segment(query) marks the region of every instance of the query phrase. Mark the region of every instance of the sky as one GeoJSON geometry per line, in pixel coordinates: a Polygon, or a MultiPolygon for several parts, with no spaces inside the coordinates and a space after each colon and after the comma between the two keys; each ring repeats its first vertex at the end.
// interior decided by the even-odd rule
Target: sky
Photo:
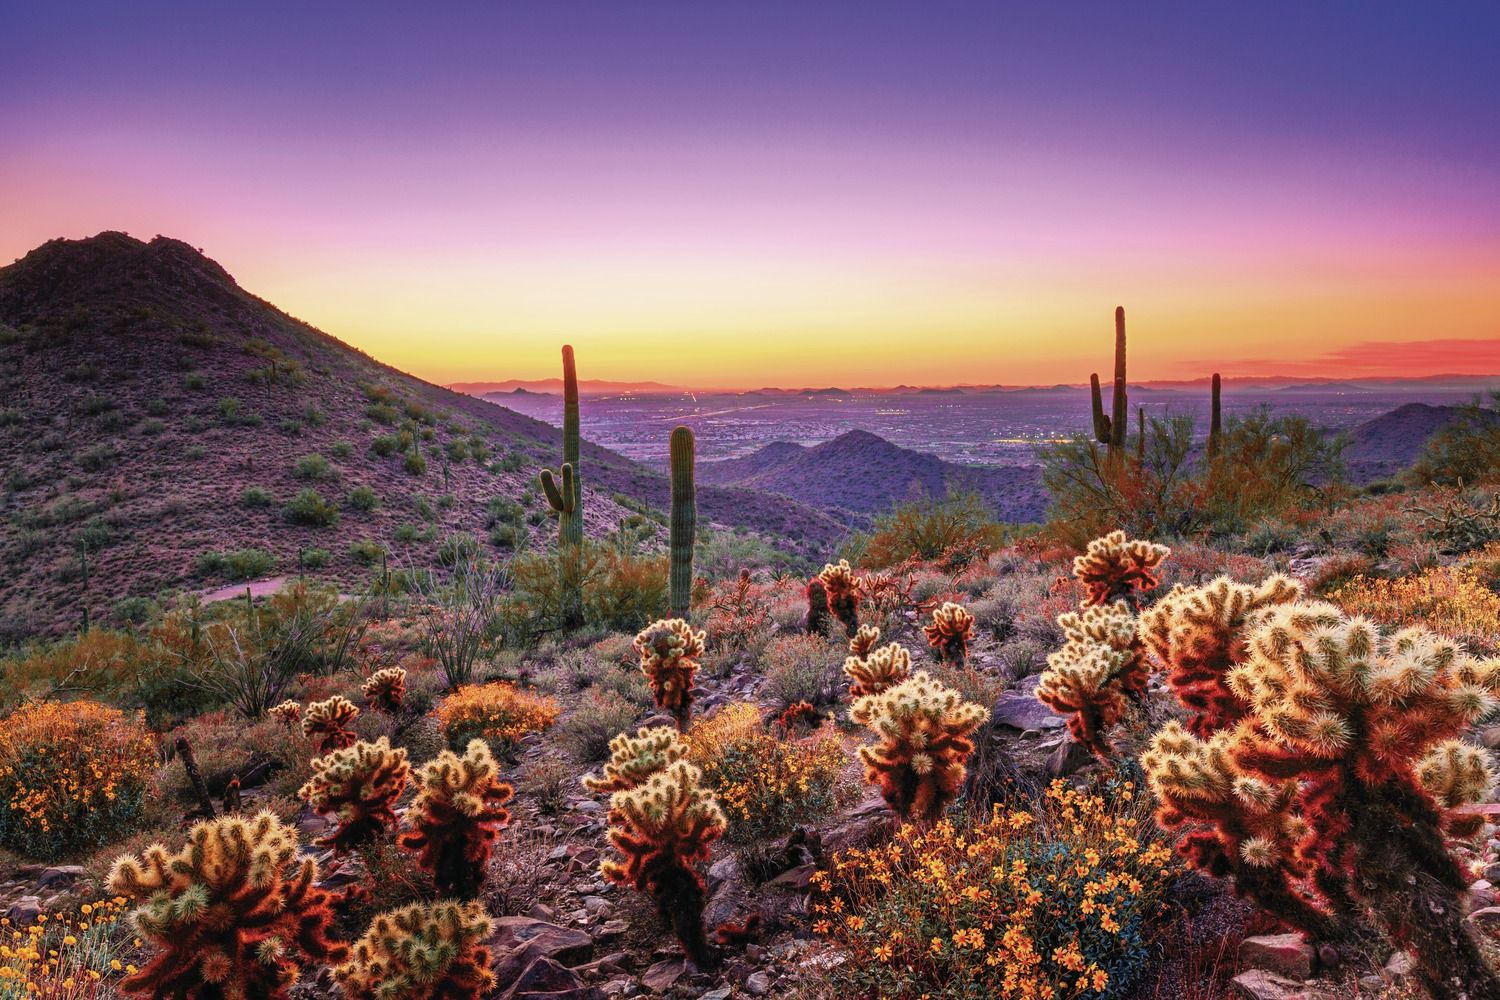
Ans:
{"type": "Polygon", "coordinates": [[[1500,74],[1493,69],[1500,3],[993,3],[568,2],[239,4],[9,0],[0,9],[0,262],[51,238],[116,230],[174,236],[204,249],[251,291],[386,362],[437,382],[555,376],[560,343],[575,344],[581,376],[711,387],[1079,382],[1110,367],[1113,307],[1127,307],[1133,379],[1250,375],[1405,375],[1500,372],[1500,74]]]}

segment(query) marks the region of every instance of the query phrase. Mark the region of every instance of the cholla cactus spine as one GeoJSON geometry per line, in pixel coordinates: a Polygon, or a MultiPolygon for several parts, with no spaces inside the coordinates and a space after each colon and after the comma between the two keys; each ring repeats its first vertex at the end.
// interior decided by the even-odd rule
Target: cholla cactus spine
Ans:
{"type": "Polygon", "coordinates": [[[853,636],[859,627],[858,610],[861,588],[861,582],[855,574],[847,560],[841,560],[836,564],[826,564],[817,576],[826,594],[829,608],[842,624],[849,635],[853,636]]]}
{"type": "Polygon", "coordinates": [[[608,839],[623,860],[605,860],[600,873],[615,884],[629,885],[652,896],[663,920],[672,926],[688,957],[702,969],[715,963],[703,924],[705,887],[694,866],[708,858],[712,843],[722,836],[727,826],[724,815],[710,793],[701,787],[701,772],[686,760],[676,760],[635,788],[618,790],[610,798],[608,839]]]}
{"type": "Polygon", "coordinates": [[[675,618],[653,622],[636,636],[633,645],[640,658],[640,666],[650,685],[657,705],[672,715],[680,730],[686,728],[691,714],[691,698],[698,661],[705,651],[705,632],[693,630],[688,622],[675,618]]]}
{"type": "Polygon", "coordinates": [[[1171,552],[1167,547],[1144,540],[1129,540],[1123,530],[1117,530],[1090,542],[1084,554],[1074,558],[1073,574],[1087,589],[1084,606],[1123,599],[1133,602],[1139,592],[1153,589],[1161,583],[1156,570],[1171,552]]]}
{"type": "Polygon", "coordinates": [[[432,876],[439,891],[445,896],[458,899],[476,898],[483,882],[494,842],[511,817],[503,806],[513,795],[512,787],[499,781],[499,770],[484,740],[471,740],[462,758],[447,750],[418,770],[414,778],[418,791],[406,812],[406,829],[399,838],[399,846],[418,853],[418,864],[432,876]]]}
{"type": "Polygon", "coordinates": [[[301,723],[304,735],[319,738],[319,752],[324,753],[351,746],[358,738],[350,727],[359,714],[358,708],[342,696],[334,696],[328,699],[308,705],[301,723]]]}
{"type": "Polygon", "coordinates": [[[898,643],[893,642],[874,650],[863,658],[853,654],[844,661],[843,672],[850,680],[850,695],[855,698],[878,694],[905,681],[910,675],[911,658],[909,652],[898,643]]]}
{"type": "Polygon", "coordinates": [[[1101,759],[1109,760],[1108,733],[1128,712],[1131,704],[1143,696],[1149,677],[1149,668],[1137,634],[1134,616],[1121,604],[1113,603],[1062,614],[1057,620],[1066,638],[1063,648],[1047,656],[1048,668],[1041,676],[1036,691],[1037,699],[1059,714],[1068,716],[1069,729],[1075,739],[1101,759]]]}
{"type": "Polygon", "coordinates": [[[664,726],[650,728],[642,727],[633,737],[622,732],[610,741],[611,760],[605,764],[601,775],[587,775],[581,780],[585,787],[594,792],[603,794],[636,788],[673,763],[687,756],[687,747],[682,743],[676,730],[664,726]]]}
{"type": "Polygon", "coordinates": [[[384,736],[373,743],[361,742],[313,760],[313,775],[297,794],[320,814],[336,818],[339,824],[337,831],[318,843],[340,853],[363,846],[383,837],[397,824],[393,806],[406,787],[410,772],[406,749],[393,749],[384,736]]]}
{"type": "Polygon", "coordinates": [[[402,710],[406,688],[405,684],[407,675],[406,670],[398,665],[379,670],[369,676],[362,687],[362,692],[371,707],[390,714],[397,714],[402,710]]]}
{"type": "Polygon", "coordinates": [[[347,950],[328,936],[332,921],[328,892],[315,887],[318,865],[310,858],[298,859],[296,833],[267,811],[250,818],[231,816],[197,824],[189,831],[186,845],[174,854],[160,844],[151,845],[140,859],[124,855],[115,862],[108,880],[110,891],[136,900],[135,925],[159,950],[148,963],[121,983],[125,992],[206,1000],[234,996],[278,1000],[298,977],[302,966],[343,960],[347,950]]]}
{"type": "Polygon", "coordinates": [[[932,612],[932,621],[923,628],[931,647],[936,651],[943,662],[961,666],[967,661],[968,644],[973,636],[975,619],[965,608],[953,602],[946,602],[932,612]]]}
{"type": "Polygon", "coordinates": [[[860,747],[858,753],[865,765],[866,780],[879,786],[888,805],[906,820],[926,823],[938,820],[962,787],[967,759],[975,748],[970,735],[988,718],[988,711],[978,704],[964,702],[961,695],[919,671],[905,681],[881,693],[862,697],[851,706],[851,719],[872,729],[880,742],[860,747]]]}
{"type": "Polygon", "coordinates": [[[268,710],[268,714],[290,727],[300,727],[302,713],[302,706],[294,700],[286,700],[268,710]]]}
{"type": "Polygon", "coordinates": [[[490,953],[483,943],[494,927],[482,903],[445,900],[433,903],[418,903],[377,915],[362,938],[353,945],[348,961],[334,968],[333,977],[349,1000],[480,1000],[496,983],[490,967],[490,953]]]}

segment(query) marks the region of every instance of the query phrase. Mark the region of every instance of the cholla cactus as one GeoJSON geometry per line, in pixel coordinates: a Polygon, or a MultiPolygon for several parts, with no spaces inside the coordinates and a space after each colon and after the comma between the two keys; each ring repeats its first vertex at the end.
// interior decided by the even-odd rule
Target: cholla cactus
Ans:
{"type": "Polygon", "coordinates": [[[1448,740],[1434,747],[1416,766],[1416,775],[1422,786],[1445,812],[1446,828],[1449,835],[1458,838],[1473,837],[1483,829],[1484,817],[1463,813],[1465,807],[1486,802],[1495,783],[1495,774],[1489,754],[1481,748],[1458,740],[1448,740]]]}
{"type": "Polygon", "coordinates": [[[881,631],[878,626],[866,624],[860,626],[850,639],[848,645],[850,656],[862,660],[868,657],[877,648],[881,635],[881,631]]]}
{"type": "Polygon", "coordinates": [[[930,645],[936,651],[943,662],[961,666],[966,662],[968,645],[973,636],[975,619],[965,608],[953,602],[946,602],[933,611],[931,623],[923,627],[930,645]]]}
{"type": "Polygon", "coordinates": [[[640,728],[634,737],[621,733],[610,741],[611,760],[606,763],[600,776],[587,775],[581,781],[588,789],[597,793],[609,793],[636,788],[651,777],[687,755],[687,748],[680,740],[676,731],[668,727],[640,728]]]}
{"type": "Polygon", "coordinates": [[[418,852],[418,864],[432,876],[440,894],[457,899],[475,899],[483,884],[493,843],[511,818],[504,805],[513,795],[512,787],[499,781],[499,769],[484,740],[471,740],[462,758],[447,750],[418,770],[415,776],[417,792],[405,815],[407,830],[398,838],[401,847],[418,852]]]}
{"type": "Polygon", "coordinates": [[[397,666],[383,669],[375,672],[365,681],[362,690],[367,701],[372,707],[390,714],[397,714],[402,710],[405,692],[406,672],[404,668],[397,666]]]}
{"type": "Polygon", "coordinates": [[[878,784],[888,805],[905,819],[920,822],[936,822],[956,796],[964,781],[966,760],[975,748],[970,735],[988,718],[988,711],[978,704],[964,702],[961,695],[919,671],[905,681],[878,694],[861,697],[852,706],[851,719],[872,729],[881,742],[860,747],[859,754],[865,765],[867,781],[878,784]]]}
{"type": "Polygon", "coordinates": [[[336,696],[308,705],[301,724],[304,735],[319,738],[319,753],[350,747],[358,738],[349,726],[359,714],[358,708],[342,696],[336,696]]]}
{"type": "Polygon", "coordinates": [[[268,710],[268,714],[290,727],[298,727],[301,721],[302,707],[298,702],[291,700],[286,700],[268,710]]]}
{"type": "Polygon", "coordinates": [[[126,855],[116,861],[108,879],[111,892],[137,900],[134,918],[138,931],[159,949],[151,961],[120,984],[126,992],[196,1000],[227,1000],[231,998],[278,1000],[298,977],[302,966],[343,960],[347,949],[327,937],[332,920],[328,892],[315,887],[318,866],[311,858],[298,859],[296,833],[267,811],[249,819],[235,816],[199,823],[189,831],[186,846],[174,854],[158,843],[148,848],[140,860],[126,855]]]}
{"type": "Polygon", "coordinates": [[[362,938],[354,944],[348,961],[333,970],[333,977],[350,1000],[478,1000],[494,986],[496,978],[490,967],[490,952],[484,945],[493,925],[482,903],[446,901],[419,903],[377,915],[362,938]]]}
{"type": "Polygon", "coordinates": [[[410,771],[406,749],[392,749],[386,738],[382,737],[374,743],[361,742],[313,760],[313,775],[297,794],[322,815],[335,817],[339,824],[337,831],[318,843],[341,853],[370,843],[386,835],[397,824],[393,806],[406,787],[410,771]]]}
{"type": "Polygon", "coordinates": [[[1137,637],[1135,618],[1122,603],[1110,603],[1063,614],[1057,619],[1066,639],[1064,646],[1047,657],[1048,669],[1042,673],[1036,692],[1037,699],[1057,713],[1068,716],[1068,727],[1076,740],[1102,759],[1110,757],[1106,734],[1125,716],[1131,704],[1142,696],[1150,675],[1143,648],[1137,637]]]}
{"type": "Polygon", "coordinates": [[[1176,587],[1140,616],[1139,637],[1167,670],[1167,682],[1178,699],[1194,713],[1188,726],[1196,735],[1205,736],[1242,718],[1247,707],[1227,688],[1227,674],[1245,658],[1248,629],[1269,609],[1300,599],[1301,586],[1286,576],[1274,575],[1259,585],[1241,584],[1223,576],[1200,588],[1176,587]]]}
{"type": "Polygon", "coordinates": [[[858,608],[861,589],[861,582],[855,574],[847,560],[841,560],[836,564],[825,564],[817,578],[825,590],[829,608],[844,626],[849,636],[856,634],[858,627],[858,608]]]}
{"type": "Polygon", "coordinates": [[[669,712],[676,721],[679,729],[686,729],[691,713],[691,698],[698,661],[705,649],[705,632],[693,630],[688,622],[676,618],[655,621],[638,634],[633,644],[640,658],[641,669],[649,681],[657,706],[669,712]]]}
{"type": "Polygon", "coordinates": [[[693,865],[708,859],[712,843],[724,834],[727,820],[711,794],[700,786],[701,772],[686,760],[676,760],[635,788],[616,791],[610,798],[608,839],[623,860],[605,860],[600,867],[604,877],[617,884],[631,886],[652,896],[662,919],[671,925],[689,958],[700,968],[711,967],[715,961],[703,926],[704,884],[693,865]]]}
{"type": "Polygon", "coordinates": [[[892,642],[860,659],[857,655],[848,657],[843,666],[843,672],[850,680],[850,695],[855,698],[878,694],[905,681],[910,675],[911,658],[909,652],[898,643],[892,642]]]}
{"type": "Polygon", "coordinates": [[[805,627],[808,634],[821,635],[826,632],[829,619],[829,599],[827,590],[820,578],[815,576],[809,580],[806,590],[806,596],[808,608],[805,619],[805,627]]]}
{"type": "Polygon", "coordinates": [[[1156,570],[1171,552],[1167,547],[1144,540],[1127,540],[1124,530],[1116,530],[1089,543],[1085,553],[1075,558],[1072,573],[1088,590],[1084,605],[1097,605],[1120,599],[1134,600],[1138,592],[1154,589],[1160,582],[1156,570]]]}

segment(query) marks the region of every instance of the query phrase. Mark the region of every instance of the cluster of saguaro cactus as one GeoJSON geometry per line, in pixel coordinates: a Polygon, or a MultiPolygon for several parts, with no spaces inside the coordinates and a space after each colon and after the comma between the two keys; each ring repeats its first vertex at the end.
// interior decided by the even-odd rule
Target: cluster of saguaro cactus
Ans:
{"type": "Polygon", "coordinates": [[[512,787],[499,781],[499,769],[484,741],[477,739],[470,742],[462,758],[447,750],[420,768],[414,776],[417,793],[406,812],[406,829],[399,838],[400,847],[417,852],[419,866],[431,875],[442,896],[458,899],[474,899],[485,881],[486,869],[495,840],[511,818],[503,805],[513,796],[512,787]]]}
{"type": "Polygon", "coordinates": [[[562,350],[564,393],[563,464],[556,474],[546,468],[540,473],[539,482],[548,503],[557,516],[559,523],[558,557],[561,605],[560,612],[561,625],[566,629],[574,629],[583,625],[583,607],[579,560],[583,539],[583,509],[581,487],[579,397],[573,348],[565,345],[562,350]]]}
{"type": "Polygon", "coordinates": [[[308,704],[301,723],[304,735],[319,739],[319,752],[323,753],[352,746],[358,737],[350,727],[359,714],[359,709],[342,696],[334,696],[326,700],[308,704]]]}
{"type": "MultiPolygon", "coordinates": [[[[828,607],[850,636],[854,635],[858,628],[858,610],[861,591],[861,580],[853,571],[847,560],[841,560],[836,564],[826,564],[816,578],[825,594],[828,607]]],[[[814,600],[810,582],[809,589],[810,612],[814,600]]]]}
{"type": "Polygon", "coordinates": [[[695,675],[705,648],[705,632],[693,630],[688,622],[679,618],[654,621],[636,636],[633,645],[640,659],[640,666],[651,687],[657,706],[670,713],[681,730],[687,727],[691,713],[691,701],[695,675]]]}
{"type": "Polygon", "coordinates": [[[674,618],[687,619],[690,613],[693,584],[693,558],[696,533],[696,502],[694,478],[694,434],[687,426],[679,426],[671,432],[669,444],[671,483],[671,511],[669,540],[670,566],[669,578],[670,612],[674,618]]]}
{"type": "Polygon", "coordinates": [[[385,836],[396,825],[395,804],[405,788],[411,771],[405,748],[392,748],[384,736],[373,743],[360,741],[347,748],[336,750],[312,761],[313,775],[297,794],[320,814],[337,818],[337,830],[319,843],[341,853],[366,845],[385,836]]]}
{"type": "Polygon", "coordinates": [[[664,726],[639,729],[634,737],[622,732],[610,741],[611,758],[604,766],[600,775],[588,775],[581,779],[586,788],[597,793],[609,793],[636,788],[674,762],[686,757],[687,749],[674,729],[664,726]]]}
{"type": "Polygon", "coordinates": [[[1127,372],[1126,361],[1126,332],[1124,310],[1122,306],[1115,310],[1115,350],[1112,407],[1110,415],[1104,412],[1099,375],[1095,374],[1090,375],[1091,389],[1091,402],[1095,437],[1098,442],[1110,446],[1112,455],[1119,455],[1124,447],[1128,423],[1127,372]]]}
{"type": "Polygon", "coordinates": [[[971,734],[988,718],[988,710],[977,704],[965,702],[960,694],[919,671],[900,684],[856,700],[851,709],[851,719],[872,729],[880,742],[859,747],[859,755],[865,766],[866,780],[879,786],[887,805],[908,821],[929,822],[938,820],[962,787],[967,761],[974,748],[971,734]]]}
{"type": "Polygon", "coordinates": [[[135,900],[135,927],[159,949],[152,959],[120,984],[126,992],[201,1000],[241,997],[271,1000],[284,997],[304,965],[341,961],[347,950],[328,936],[333,917],[328,893],[316,887],[317,865],[311,858],[298,859],[296,833],[267,811],[250,819],[234,816],[199,823],[189,831],[186,846],[174,853],[155,843],[139,859],[127,856],[116,861],[109,877],[110,892],[135,900]]]}
{"type": "Polygon", "coordinates": [[[705,887],[694,866],[708,858],[712,844],[726,832],[726,819],[712,795],[701,786],[701,772],[686,760],[675,760],[635,787],[617,790],[610,796],[608,840],[622,858],[601,863],[602,876],[617,884],[631,886],[652,896],[662,920],[672,927],[690,961],[703,969],[716,963],[703,923],[705,887]]]}
{"type": "Polygon", "coordinates": [[[490,967],[490,952],[484,945],[493,925],[482,903],[445,900],[434,903],[419,903],[377,915],[365,934],[352,947],[348,960],[334,969],[332,975],[346,997],[355,1000],[480,1000],[496,982],[490,967]]]}
{"type": "Polygon", "coordinates": [[[1138,638],[1135,618],[1122,603],[1109,603],[1066,613],[1057,618],[1066,640],[1062,647],[1047,657],[1048,669],[1042,674],[1036,690],[1037,699],[1057,713],[1068,717],[1069,731],[1079,743],[1101,758],[1109,758],[1107,735],[1145,691],[1150,674],[1142,643],[1138,638]]]}
{"type": "Polygon", "coordinates": [[[267,714],[290,727],[296,727],[300,726],[302,711],[302,706],[294,700],[286,700],[269,709],[267,714]]]}
{"type": "Polygon", "coordinates": [[[942,662],[962,666],[967,660],[968,644],[973,636],[975,619],[963,606],[952,602],[944,602],[941,606],[934,609],[931,622],[923,627],[929,644],[937,653],[942,662]]]}
{"type": "Polygon", "coordinates": [[[1144,540],[1128,539],[1124,531],[1117,530],[1089,543],[1085,552],[1074,559],[1073,574],[1084,586],[1087,592],[1084,604],[1100,604],[1123,599],[1133,602],[1139,592],[1152,590],[1161,583],[1156,571],[1171,552],[1167,547],[1144,540]]]}
{"type": "Polygon", "coordinates": [[[877,694],[906,680],[910,675],[911,658],[909,652],[898,643],[893,642],[877,649],[881,633],[878,627],[871,625],[861,625],[849,644],[850,656],[844,661],[843,672],[850,681],[850,695],[854,698],[877,694]]]}
{"type": "Polygon", "coordinates": [[[402,709],[405,695],[407,673],[403,667],[393,666],[376,671],[367,678],[361,690],[371,707],[389,714],[398,714],[402,709]]]}

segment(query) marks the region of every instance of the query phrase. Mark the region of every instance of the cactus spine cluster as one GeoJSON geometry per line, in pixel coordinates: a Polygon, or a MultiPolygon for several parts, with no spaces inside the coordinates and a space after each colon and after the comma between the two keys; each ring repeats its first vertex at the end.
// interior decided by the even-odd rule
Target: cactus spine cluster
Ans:
{"type": "Polygon", "coordinates": [[[1131,612],[1119,602],[1085,608],[1059,616],[1058,623],[1065,633],[1064,647],[1048,656],[1048,669],[1042,673],[1036,692],[1037,699],[1059,714],[1067,716],[1069,729],[1076,741],[1102,759],[1110,758],[1107,736],[1145,692],[1150,672],[1131,612]]]}
{"type": "Polygon", "coordinates": [[[968,644],[973,636],[975,620],[965,608],[953,602],[946,602],[933,611],[932,620],[924,629],[930,645],[937,653],[942,662],[961,666],[967,661],[968,644]]]}
{"type": "Polygon", "coordinates": [[[343,960],[347,949],[328,938],[332,919],[329,893],[315,887],[317,864],[310,858],[298,859],[296,833],[267,811],[249,819],[233,816],[196,824],[188,833],[186,846],[174,854],[160,844],[151,845],[140,859],[125,855],[116,861],[108,879],[110,891],[136,900],[135,927],[159,949],[149,962],[122,982],[125,992],[196,1000],[277,1000],[284,997],[303,966],[343,960]]]}
{"type": "Polygon", "coordinates": [[[359,714],[359,709],[342,696],[334,696],[328,699],[308,705],[301,723],[304,735],[317,738],[319,742],[319,752],[323,753],[352,746],[358,738],[350,727],[359,714]]]}
{"type": "Polygon", "coordinates": [[[850,656],[844,661],[843,672],[850,681],[850,696],[855,699],[880,693],[905,681],[910,675],[911,658],[909,652],[898,643],[892,642],[881,648],[877,648],[881,633],[878,627],[871,625],[861,625],[849,644],[850,656]]]}
{"type": "Polygon", "coordinates": [[[685,426],[679,426],[672,431],[669,444],[671,483],[670,556],[670,612],[674,618],[687,619],[690,613],[693,582],[693,558],[696,533],[696,506],[694,476],[695,446],[693,431],[685,426]]]}
{"type": "Polygon", "coordinates": [[[333,969],[333,976],[348,1000],[480,1000],[494,985],[496,977],[490,968],[490,951],[483,944],[493,925],[482,903],[445,900],[434,903],[419,903],[377,915],[364,936],[353,945],[348,961],[333,969]]]}
{"type": "Polygon", "coordinates": [[[418,770],[415,776],[417,793],[406,813],[407,830],[399,838],[400,847],[417,852],[419,865],[432,876],[441,895],[457,899],[475,899],[485,880],[486,870],[494,842],[511,817],[504,806],[514,793],[512,787],[499,781],[499,770],[484,740],[474,739],[468,745],[462,758],[447,750],[418,770]]]}
{"type": "Polygon", "coordinates": [[[1171,552],[1167,547],[1144,540],[1127,540],[1124,530],[1117,530],[1089,543],[1085,552],[1073,561],[1073,574],[1086,589],[1085,605],[1097,605],[1121,599],[1134,602],[1139,592],[1153,589],[1159,585],[1158,568],[1171,552]]]}
{"type": "MultiPolygon", "coordinates": [[[[826,564],[816,578],[826,596],[827,606],[844,627],[848,635],[854,636],[858,629],[858,608],[861,591],[861,581],[854,573],[847,560],[841,560],[836,564],[826,564]]],[[[810,623],[812,618],[811,610],[814,599],[811,584],[809,589],[810,623]]]]}
{"type": "Polygon", "coordinates": [[[636,788],[673,763],[686,757],[687,749],[674,729],[664,727],[640,728],[634,737],[622,733],[613,738],[609,745],[611,757],[598,776],[590,775],[583,777],[582,782],[589,790],[603,794],[636,788]]]}
{"type": "Polygon", "coordinates": [[[406,786],[411,771],[405,748],[393,749],[384,736],[374,743],[360,742],[312,761],[313,775],[297,794],[320,814],[337,818],[338,830],[318,843],[341,853],[364,846],[381,838],[396,825],[394,806],[406,786]]]}
{"type": "Polygon", "coordinates": [[[559,525],[558,559],[561,591],[561,626],[566,629],[575,629],[583,625],[583,608],[579,562],[583,539],[583,513],[580,474],[580,438],[579,397],[573,348],[565,344],[562,350],[564,392],[563,463],[556,475],[549,469],[542,470],[538,480],[549,504],[558,517],[559,525]]]}
{"type": "Polygon", "coordinates": [[[371,707],[389,714],[398,714],[402,710],[406,687],[405,683],[407,674],[404,668],[397,666],[382,669],[370,675],[362,686],[362,692],[371,707]]]}
{"type": "Polygon", "coordinates": [[[686,729],[691,715],[691,701],[695,675],[705,648],[706,632],[694,631],[688,622],[679,618],[654,621],[636,636],[633,645],[640,659],[640,666],[650,685],[657,706],[671,714],[680,730],[686,729]]]}
{"type": "Polygon", "coordinates": [[[722,836],[728,824],[713,796],[701,786],[701,772],[686,760],[676,760],[635,787],[616,791],[610,796],[608,840],[621,856],[621,861],[604,860],[600,871],[607,880],[651,894],[662,920],[672,927],[689,959],[701,969],[716,964],[703,924],[705,886],[694,866],[708,858],[712,843],[722,836]]]}
{"type": "Polygon", "coordinates": [[[805,619],[806,630],[809,634],[822,635],[826,633],[830,615],[828,593],[821,579],[815,575],[809,580],[806,591],[806,596],[808,608],[805,619]]]}
{"type": "Polygon", "coordinates": [[[291,700],[285,700],[268,710],[268,714],[290,727],[296,727],[300,726],[302,711],[301,703],[291,700]]]}
{"type": "Polygon", "coordinates": [[[962,695],[919,671],[905,681],[878,694],[866,695],[853,702],[850,719],[871,729],[879,739],[877,744],[861,746],[858,751],[866,771],[866,780],[878,785],[887,804],[907,821],[926,823],[937,821],[962,788],[967,760],[975,747],[970,736],[988,717],[988,711],[979,705],[963,701],[962,695]]]}

